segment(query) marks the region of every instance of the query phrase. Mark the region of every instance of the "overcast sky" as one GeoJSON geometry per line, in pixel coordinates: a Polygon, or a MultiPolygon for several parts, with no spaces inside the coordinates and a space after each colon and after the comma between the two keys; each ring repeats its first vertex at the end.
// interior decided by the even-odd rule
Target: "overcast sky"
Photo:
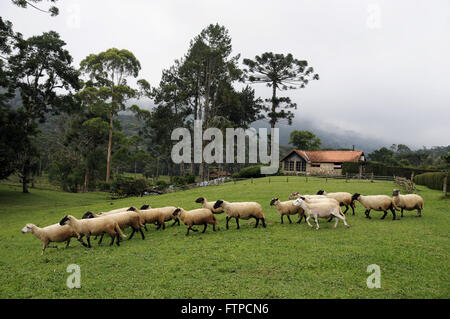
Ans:
{"type": "MultiPolygon", "coordinates": [[[[129,49],[140,60],[142,68],[140,75],[154,85],[158,84],[162,70],[186,53],[190,40],[210,23],[219,23],[228,28],[233,41],[233,50],[244,58],[251,58],[264,52],[291,53],[297,58],[306,59],[320,76],[320,80],[312,82],[307,88],[286,93],[300,106],[296,113],[296,118],[305,118],[327,126],[351,130],[363,135],[417,147],[450,144],[450,0],[422,1],[365,1],[361,0],[258,1],[164,1],[58,0],[60,15],[53,18],[32,8],[24,9],[15,6],[8,0],[1,0],[0,5],[1,16],[13,22],[15,31],[22,32],[26,37],[50,30],[59,32],[77,64],[87,55],[113,47],[129,49]]],[[[264,98],[270,97],[270,89],[257,84],[257,93],[264,98]]],[[[47,8],[46,1],[38,6],[47,8]]]]}

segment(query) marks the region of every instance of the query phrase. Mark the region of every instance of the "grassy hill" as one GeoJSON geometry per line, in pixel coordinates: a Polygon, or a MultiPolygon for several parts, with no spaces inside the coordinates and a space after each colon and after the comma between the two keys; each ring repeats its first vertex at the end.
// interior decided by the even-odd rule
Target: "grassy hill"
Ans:
{"type": "Polygon", "coordinates": [[[0,298],[302,298],[450,298],[449,235],[449,199],[441,199],[441,193],[419,186],[419,194],[424,197],[425,207],[421,218],[414,217],[415,212],[407,212],[401,220],[393,221],[390,213],[385,220],[380,220],[382,213],[373,211],[371,220],[364,218],[362,206],[358,203],[356,216],[346,215],[351,228],[347,229],[340,222],[337,229],[332,229],[332,223],[321,220],[321,230],[312,230],[303,222],[299,224],[280,223],[280,217],[274,208],[268,205],[274,195],[286,200],[290,192],[314,193],[318,190],[359,192],[363,194],[390,194],[395,186],[392,182],[343,181],[309,178],[307,183],[303,177],[294,178],[273,177],[265,178],[226,184],[161,195],[110,201],[105,193],[71,194],[53,190],[33,189],[30,195],[21,195],[19,184],[0,184],[0,240],[2,244],[0,263],[0,298]],[[41,242],[31,234],[21,235],[20,231],[28,222],[43,226],[58,222],[64,215],[69,214],[79,217],[87,210],[98,212],[131,205],[138,206],[149,202],[153,207],[172,205],[192,209],[200,206],[193,201],[201,195],[209,200],[224,199],[231,201],[257,201],[262,204],[268,223],[267,228],[253,228],[254,221],[241,221],[241,229],[237,230],[234,220],[230,221],[231,229],[225,230],[225,215],[217,215],[220,229],[214,233],[209,226],[205,234],[198,232],[185,237],[186,227],[182,225],[155,231],[156,226],[151,225],[144,241],[139,235],[117,247],[108,247],[109,239],[99,246],[93,241],[93,249],[85,249],[74,239],[66,250],[62,242],[59,249],[50,248],[41,256],[41,242]],[[81,269],[81,289],[70,289],[66,287],[68,264],[78,264],[81,269]],[[381,267],[381,289],[367,289],[367,265],[376,264],[381,267]]]}

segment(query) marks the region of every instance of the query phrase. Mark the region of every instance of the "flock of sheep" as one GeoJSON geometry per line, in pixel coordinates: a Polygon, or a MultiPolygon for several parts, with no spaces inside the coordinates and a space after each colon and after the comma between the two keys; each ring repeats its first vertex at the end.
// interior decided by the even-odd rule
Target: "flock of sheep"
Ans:
{"type": "MultiPolygon", "coordinates": [[[[119,247],[121,238],[127,237],[121,230],[129,227],[133,228],[129,238],[130,240],[138,231],[145,240],[143,228],[147,231],[146,224],[156,224],[158,229],[165,229],[165,222],[173,220],[172,227],[176,224],[180,225],[180,219],[187,227],[187,236],[190,230],[199,231],[191,227],[198,225],[204,225],[202,233],[206,231],[208,224],[212,225],[214,231],[217,224],[216,214],[226,213],[226,229],[229,229],[229,222],[233,217],[239,230],[239,219],[247,220],[253,217],[256,222],[254,228],[258,227],[259,222],[266,228],[266,221],[261,204],[254,202],[231,202],[220,200],[209,202],[204,197],[200,197],[194,202],[202,204],[202,208],[187,211],[183,208],[172,206],[152,208],[148,205],[143,205],[139,210],[131,206],[97,214],[86,212],[80,220],[70,215],[64,216],[59,223],[42,228],[32,224],[28,224],[22,229],[22,233],[32,233],[43,242],[42,255],[48,246],[52,242],[67,242],[66,248],[73,236],[85,247],[91,247],[90,239],[91,235],[100,236],[99,243],[100,245],[104,235],[109,234],[111,238],[110,246],[115,242],[119,247]],[[87,245],[83,240],[84,236],[87,240],[87,245]]],[[[351,208],[355,216],[355,201],[359,201],[364,206],[366,218],[370,218],[370,210],[385,212],[381,219],[385,218],[389,209],[392,213],[394,221],[396,217],[395,211],[400,210],[403,218],[403,210],[417,210],[416,216],[420,217],[423,207],[423,198],[416,194],[400,195],[400,191],[394,188],[392,197],[385,195],[376,195],[364,196],[358,193],[352,194],[345,192],[327,193],[321,189],[316,195],[302,195],[297,192],[291,193],[288,201],[281,201],[277,198],[271,199],[270,206],[275,206],[281,217],[281,224],[283,224],[283,217],[286,216],[291,224],[290,215],[299,215],[298,224],[304,217],[309,227],[313,227],[309,221],[310,217],[314,218],[317,231],[319,228],[318,218],[326,218],[330,221],[335,218],[334,229],[340,219],[347,228],[346,212],[351,208]],[[341,206],[346,206],[345,212],[341,211],[341,206]]]]}

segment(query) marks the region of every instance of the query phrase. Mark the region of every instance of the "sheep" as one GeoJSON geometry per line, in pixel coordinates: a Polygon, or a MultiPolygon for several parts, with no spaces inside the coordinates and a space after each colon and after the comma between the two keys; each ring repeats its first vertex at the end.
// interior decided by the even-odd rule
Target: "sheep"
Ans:
{"type": "Polygon", "coordinates": [[[58,224],[51,225],[41,228],[33,224],[29,223],[20,231],[24,234],[27,233],[31,233],[37,237],[43,244],[41,255],[43,255],[46,248],[48,247],[53,248],[57,248],[57,246],[49,246],[49,242],[62,242],[66,241],[66,249],[69,245],[72,237],[78,238],[79,234],[70,227],[66,225],[62,227],[58,224]]]}
{"type": "MultiPolygon", "coordinates": [[[[173,216],[173,212],[176,207],[174,206],[168,206],[164,207],[154,208],[162,212],[165,217],[165,222],[169,221],[170,220],[174,220],[174,221],[171,226],[173,227],[175,224],[179,224],[177,225],[180,226],[180,221],[178,217],[177,216],[173,216]]],[[[144,205],[139,209],[142,210],[146,210],[150,209],[150,206],[148,205],[144,205]]],[[[162,225],[159,225],[158,230],[159,228],[162,225]]]]}
{"type": "Polygon", "coordinates": [[[366,208],[365,212],[366,218],[371,219],[370,215],[370,210],[380,211],[384,211],[384,215],[380,219],[384,219],[387,214],[388,208],[392,212],[394,221],[396,218],[395,212],[396,208],[395,204],[392,198],[386,195],[378,195],[364,196],[358,193],[356,193],[352,196],[352,200],[357,200],[366,208]]]}
{"type": "Polygon", "coordinates": [[[223,209],[224,208],[220,207],[216,209],[214,207],[215,201],[213,202],[208,202],[205,197],[200,197],[195,200],[196,203],[201,203],[203,208],[206,208],[211,210],[214,214],[218,214],[223,213],[223,209]]]}
{"type": "Polygon", "coordinates": [[[422,197],[418,195],[414,194],[400,195],[400,191],[398,189],[394,189],[392,195],[395,206],[401,209],[401,217],[403,217],[403,210],[408,210],[408,211],[412,210],[417,209],[417,213],[416,217],[421,217],[421,213],[423,208],[424,203],[422,197]]]}
{"type": "Polygon", "coordinates": [[[308,216],[307,215],[306,221],[311,228],[314,227],[310,224],[309,220],[311,216],[314,217],[316,225],[316,230],[319,230],[318,218],[330,218],[328,217],[333,216],[337,219],[333,227],[336,228],[338,223],[339,219],[341,219],[346,227],[351,227],[347,224],[345,216],[342,212],[339,204],[331,201],[310,201],[304,197],[299,197],[294,201],[293,205],[302,207],[308,216]]]}
{"type": "Polygon", "coordinates": [[[143,225],[148,224],[154,224],[154,223],[158,224],[157,230],[161,228],[161,225],[164,231],[165,227],[165,223],[166,217],[165,211],[164,209],[154,208],[150,208],[152,209],[147,209],[139,210],[139,211],[141,218],[141,222],[143,225]]]}
{"type": "Polygon", "coordinates": [[[286,215],[289,221],[289,223],[293,223],[292,222],[289,215],[293,215],[298,214],[299,218],[300,219],[296,222],[300,224],[303,217],[307,218],[304,215],[304,211],[301,207],[293,205],[293,200],[281,202],[280,203],[279,198],[273,198],[270,203],[270,206],[275,206],[278,212],[281,216],[281,224],[283,224],[283,219],[284,215],[286,215]]]}
{"type": "Polygon", "coordinates": [[[192,228],[193,225],[204,225],[204,229],[203,229],[202,233],[205,233],[208,224],[213,224],[213,231],[215,231],[215,225],[217,224],[217,220],[211,210],[204,208],[196,209],[188,211],[178,207],[173,212],[173,216],[179,216],[185,225],[188,226],[186,236],[188,236],[190,230],[197,232],[197,230],[192,228]]]}
{"type": "Polygon", "coordinates": [[[258,225],[260,219],[264,228],[266,227],[264,214],[262,208],[260,204],[256,202],[233,202],[233,203],[222,200],[218,200],[214,205],[214,209],[222,207],[227,216],[226,219],[226,229],[230,229],[228,225],[230,219],[234,217],[236,219],[237,229],[240,229],[239,224],[239,219],[241,218],[247,220],[250,218],[255,218],[256,220],[255,229],[258,225]]]}
{"type": "MultiPolygon", "coordinates": [[[[143,226],[140,214],[135,211],[134,207],[130,207],[127,211],[117,212],[113,214],[108,215],[100,214],[95,214],[91,212],[88,212],[83,215],[82,219],[91,218],[109,218],[115,220],[118,224],[121,229],[126,229],[124,228],[132,227],[132,232],[128,240],[132,239],[136,231],[140,231],[143,241],[145,238],[144,234],[141,228],[143,226]]],[[[100,245],[102,241],[104,234],[102,234],[98,244],[100,245]]]]}
{"type": "Polygon", "coordinates": [[[352,212],[354,216],[355,214],[355,204],[353,200],[352,199],[352,194],[347,192],[340,192],[328,193],[323,190],[319,190],[316,195],[323,195],[329,198],[333,198],[337,200],[339,202],[340,206],[345,206],[346,208],[344,212],[343,211],[344,215],[345,215],[349,208],[349,205],[352,209],[352,212]]]}
{"type": "Polygon", "coordinates": [[[321,199],[326,198],[326,196],[320,195],[313,195],[299,194],[299,192],[292,192],[289,197],[289,200],[294,200],[302,196],[309,199],[321,199]]]}
{"type": "Polygon", "coordinates": [[[111,236],[112,240],[110,246],[114,244],[114,240],[117,236],[116,244],[120,247],[119,238],[119,233],[124,239],[126,236],[122,231],[116,221],[110,218],[103,218],[83,219],[79,220],[71,215],[65,215],[59,223],[61,226],[65,225],[69,225],[73,230],[79,234],[78,239],[82,245],[91,249],[90,238],[91,235],[99,235],[107,233],[111,236]],[[86,236],[88,245],[85,244],[82,238],[84,236],[86,236]]]}

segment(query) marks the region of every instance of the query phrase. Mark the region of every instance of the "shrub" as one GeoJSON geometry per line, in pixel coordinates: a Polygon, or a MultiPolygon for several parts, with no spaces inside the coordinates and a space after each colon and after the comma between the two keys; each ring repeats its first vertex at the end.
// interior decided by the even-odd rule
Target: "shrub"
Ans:
{"type": "MultiPolygon", "coordinates": [[[[421,174],[415,176],[413,181],[417,184],[426,186],[432,189],[441,190],[443,189],[443,183],[445,175],[445,173],[441,172],[429,172],[421,174]]],[[[447,187],[448,189],[450,185],[450,181],[448,177],[447,179],[447,187]]]]}
{"type": "Polygon", "coordinates": [[[184,177],[180,176],[174,176],[173,179],[173,183],[176,185],[185,185],[186,183],[186,181],[184,177]]]}
{"type": "Polygon", "coordinates": [[[158,180],[155,185],[158,190],[163,190],[167,188],[169,186],[167,182],[166,184],[166,182],[162,180],[158,180]]]}
{"type": "Polygon", "coordinates": [[[257,178],[262,177],[260,169],[261,167],[261,165],[255,165],[257,166],[252,166],[246,167],[240,170],[239,175],[240,178],[257,178]]]}
{"type": "Polygon", "coordinates": [[[138,179],[134,180],[133,178],[125,177],[119,177],[111,183],[110,187],[110,191],[113,196],[116,197],[142,196],[144,192],[148,187],[147,183],[145,179],[138,179]]]}
{"type": "Polygon", "coordinates": [[[187,174],[185,177],[186,184],[191,184],[195,183],[196,180],[196,176],[192,174],[187,174]]]}

